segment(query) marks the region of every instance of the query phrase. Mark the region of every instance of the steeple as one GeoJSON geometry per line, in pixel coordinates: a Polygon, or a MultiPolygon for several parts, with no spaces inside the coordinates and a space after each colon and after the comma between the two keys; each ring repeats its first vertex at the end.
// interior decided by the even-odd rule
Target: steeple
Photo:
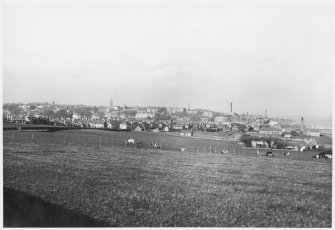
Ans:
{"type": "Polygon", "coordinates": [[[109,103],[109,107],[112,108],[113,106],[113,102],[112,97],[109,103]]]}

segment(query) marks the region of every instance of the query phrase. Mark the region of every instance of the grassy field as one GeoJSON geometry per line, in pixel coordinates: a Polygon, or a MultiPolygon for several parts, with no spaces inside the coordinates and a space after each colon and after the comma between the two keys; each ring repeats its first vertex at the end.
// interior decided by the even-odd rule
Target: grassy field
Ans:
{"type": "Polygon", "coordinates": [[[212,226],[235,227],[251,226],[258,227],[331,227],[332,161],[318,161],[300,156],[302,160],[274,157],[258,157],[252,153],[241,149],[236,142],[228,142],[205,140],[186,137],[177,137],[164,134],[124,132],[101,132],[94,130],[74,130],[54,133],[4,132],[3,178],[5,187],[27,193],[50,203],[114,226],[132,227],[139,226],[197,226],[208,227],[212,226]],[[209,146],[219,149],[226,148],[231,151],[228,155],[213,154],[208,152],[209,146]],[[123,147],[126,138],[133,138],[142,145],[123,147]],[[158,142],[162,145],[162,150],[147,149],[147,144],[153,141],[158,142]],[[189,151],[183,152],[177,151],[179,147],[187,147],[189,151]],[[193,151],[197,147],[203,151],[193,151]]]}
{"type": "MultiPolygon", "coordinates": [[[[178,136],[174,133],[132,132],[104,131],[106,130],[83,129],[85,130],[70,130],[54,132],[50,133],[44,132],[16,131],[6,131],[4,134],[4,143],[8,143],[12,142],[17,143],[33,143],[36,145],[43,145],[47,144],[64,145],[83,147],[95,147],[124,149],[125,148],[135,152],[139,149],[148,149],[151,142],[157,142],[161,150],[177,151],[183,148],[188,152],[194,152],[211,153],[210,148],[218,154],[223,149],[228,150],[230,154],[246,156],[256,155],[256,149],[243,149],[236,141],[228,140],[213,140],[209,139],[209,136],[205,138],[178,136]],[[126,139],[134,139],[137,144],[125,144],[126,139]]],[[[287,150],[274,150],[273,152],[276,156],[276,158],[301,160],[319,162],[319,160],[311,157],[316,154],[325,150],[321,149],[318,149],[301,152],[290,151],[291,155],[290,157],[284,156],[283,153],[287,150]]],[[[267,150],[261,150],[261,154],[264,156],[267,150]]]]}

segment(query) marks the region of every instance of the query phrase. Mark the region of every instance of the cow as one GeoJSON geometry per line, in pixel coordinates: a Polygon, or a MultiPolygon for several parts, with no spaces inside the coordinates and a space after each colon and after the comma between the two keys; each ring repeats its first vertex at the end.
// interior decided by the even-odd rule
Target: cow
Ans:
{"type": "Polygon", "coordinates": [[[221,150],[221,154],[223,154],[227,155],[228,154],[228,150],[221,150]]]}
{"type": "Polygon", "coordinates": [[[213,148],[210,147],[210,151],[211,153],[215,153],[213,148]]]}
{"type": "Polygon", "coordinates": [[[266,156],[274,156],[271,151],[268,151],[266,154],[266,156]]]}
{"type": "Polygon", "coordinates": [[[325,159],[332,159],[332,154],[326,154],[324,155],[325,159]]]}
{"type": "Polygon", "coordinates": [[[257,155],[260,155],[260,151],[258,150],[256,151],[257,155]]]}
{"type": "Polygon", "coordinates": [[[183,152],[185,151],[185,148],[181,148],[180,151],[183,152]]]}
{"type": "Polygon", "coordinates": [[[128,144],[132,143],[130,144],[135,144],[135,143],[134,139],[128,139],[127,142],[128,144]]]}
{"type": "Polygon", "coordinates": [[[158,144],[155,142],[151,142],[150,144],[150,148],[158,148],[158,144]]]}
{"type": "Polygon", "coordinates": [[[284,152],[284,156],[290,156],[290,153],[288,152],[284,152]]]}

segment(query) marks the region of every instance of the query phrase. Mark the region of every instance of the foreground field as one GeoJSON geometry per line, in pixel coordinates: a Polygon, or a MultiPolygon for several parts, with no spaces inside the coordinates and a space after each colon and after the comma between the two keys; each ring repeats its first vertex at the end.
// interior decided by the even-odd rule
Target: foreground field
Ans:
{"type": "MultiPolygon", "coordinates": [[[[34,143],[23,134],[12,143],[6,144],[5,140],[10,140],[10,135],[6,135],[4,139],[3,174],[5,187],[18,190],[39,197],[45,201],[107,223],[112,226],[212,226],[303,227],[331,227],[331,193],[332,163],[313,162],[260,157],[244,154],[231,154],[227,156],[202,152],[179,152],[172,149],[156,150],[141,148],[121,148],[121,145],[110,146],[106,145],[98,146],[87,143],[80,145],[70,141],[65,145],[56,138],[49,142],[37,142],[37,136],[46,134],[36,134],[34,143]]],[[[109,138],[107,132],[104,138],[109,138]]],[[[194,147],[191,142],[190,147],[194,147]]]]}

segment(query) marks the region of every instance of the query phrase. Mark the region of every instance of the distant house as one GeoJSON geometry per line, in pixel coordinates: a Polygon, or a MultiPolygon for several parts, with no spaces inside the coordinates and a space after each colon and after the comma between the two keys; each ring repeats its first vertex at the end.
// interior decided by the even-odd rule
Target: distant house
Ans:
{"type": "Polygon", "coordinates": [[[206,112],[203,112],[201,116],[204,117],[208,117],[209,118],[213,117],[213,113],[209,111],[204,111],[206,112]]]}
{"type": "Polygon", "coordinates": [[[96,128],[104,128],[104,122],[100,121],[96,122],[96,128]]]}
{"type": "Polygon", "coordinates": [[[72,119],[75,120],[76,119],[80,119],[81,117],[81,115],[79,113],[75,112],[73,112],[72,119]]]}
{"type": "Polygon", "coordinates": [[[90,121],[89,124],[91,128],[103,128],[104,126],[104,122],[98,121],[90,121]]]}
{"type": "Polygon", "coordinates": [[[125,122],[119,124],[119,129],[124,130],[128,129],[127,128],[127,123],[125,122]]]}
{"type": "Polygon", "coordinates": [[[174,125],[173,128],[175,130],[182,130],[183,128],[183,126],[181,125],[174,125]]]}
{"type": "Polygon", "coordinates": [[[306,136],[315,137],[319,137],[320,135],[320,131],[316,129],[307,129],[305,133],[306,136]]]}
{"type": "Polygon", "coordinates": [[[282,130],[277,128],[269,127],[262,127],[259,131],[260,134],[276,134],[280,135],[282,134],[282,130]]]}
{"type": "Polygon", "coordinates": [[[72,124],[72,120],[70,118],[66,118],[66,121],[65,119],[64,123],[66,126],[71,126],[72,124]]]}
{"type": "Polygon", "coordinates": [[[253,148],[269,148],[268,143],[264,141],[251,141],[251,144],[253,148]]]}
{"type": "Polygon", "coordinates": [[[26,119],[15,119],[14,118],[13,123],[18,124],[26,124],[26,119]]]}
{"type": "Polygon", "coordinates": [[[144,111],[137,111],[136,116],[135,114],[135,119],[142,120],[140,119],[145,119],[149,117],[149,118],[153,118],[154,116],[154,114],[150,112],[144,111]]]}
{"type": "Polygon", "coordinates": [[[193,136],[193,130],[182,130],[179,135],[184,136],[193,136]]]}
{"type": "Polygon", "coordinates": [[[214,123],[217,124],[225,124],[229,121],[228,118],[229,117],[219,116],[221,117],[218,116],[214,118],[214,123]]]}
{"type": "Polygon", "coordinates": [[[292,137],[291,133],[284,132],[283,134],[282,132],[282,136],[285,138],[292,138],[292,137]]]}
{"type": "Polygon", "coordinates": [[[134,131],[141,132],[142,130],[140,126],[137,126],[134,130],[134,131]]]}

